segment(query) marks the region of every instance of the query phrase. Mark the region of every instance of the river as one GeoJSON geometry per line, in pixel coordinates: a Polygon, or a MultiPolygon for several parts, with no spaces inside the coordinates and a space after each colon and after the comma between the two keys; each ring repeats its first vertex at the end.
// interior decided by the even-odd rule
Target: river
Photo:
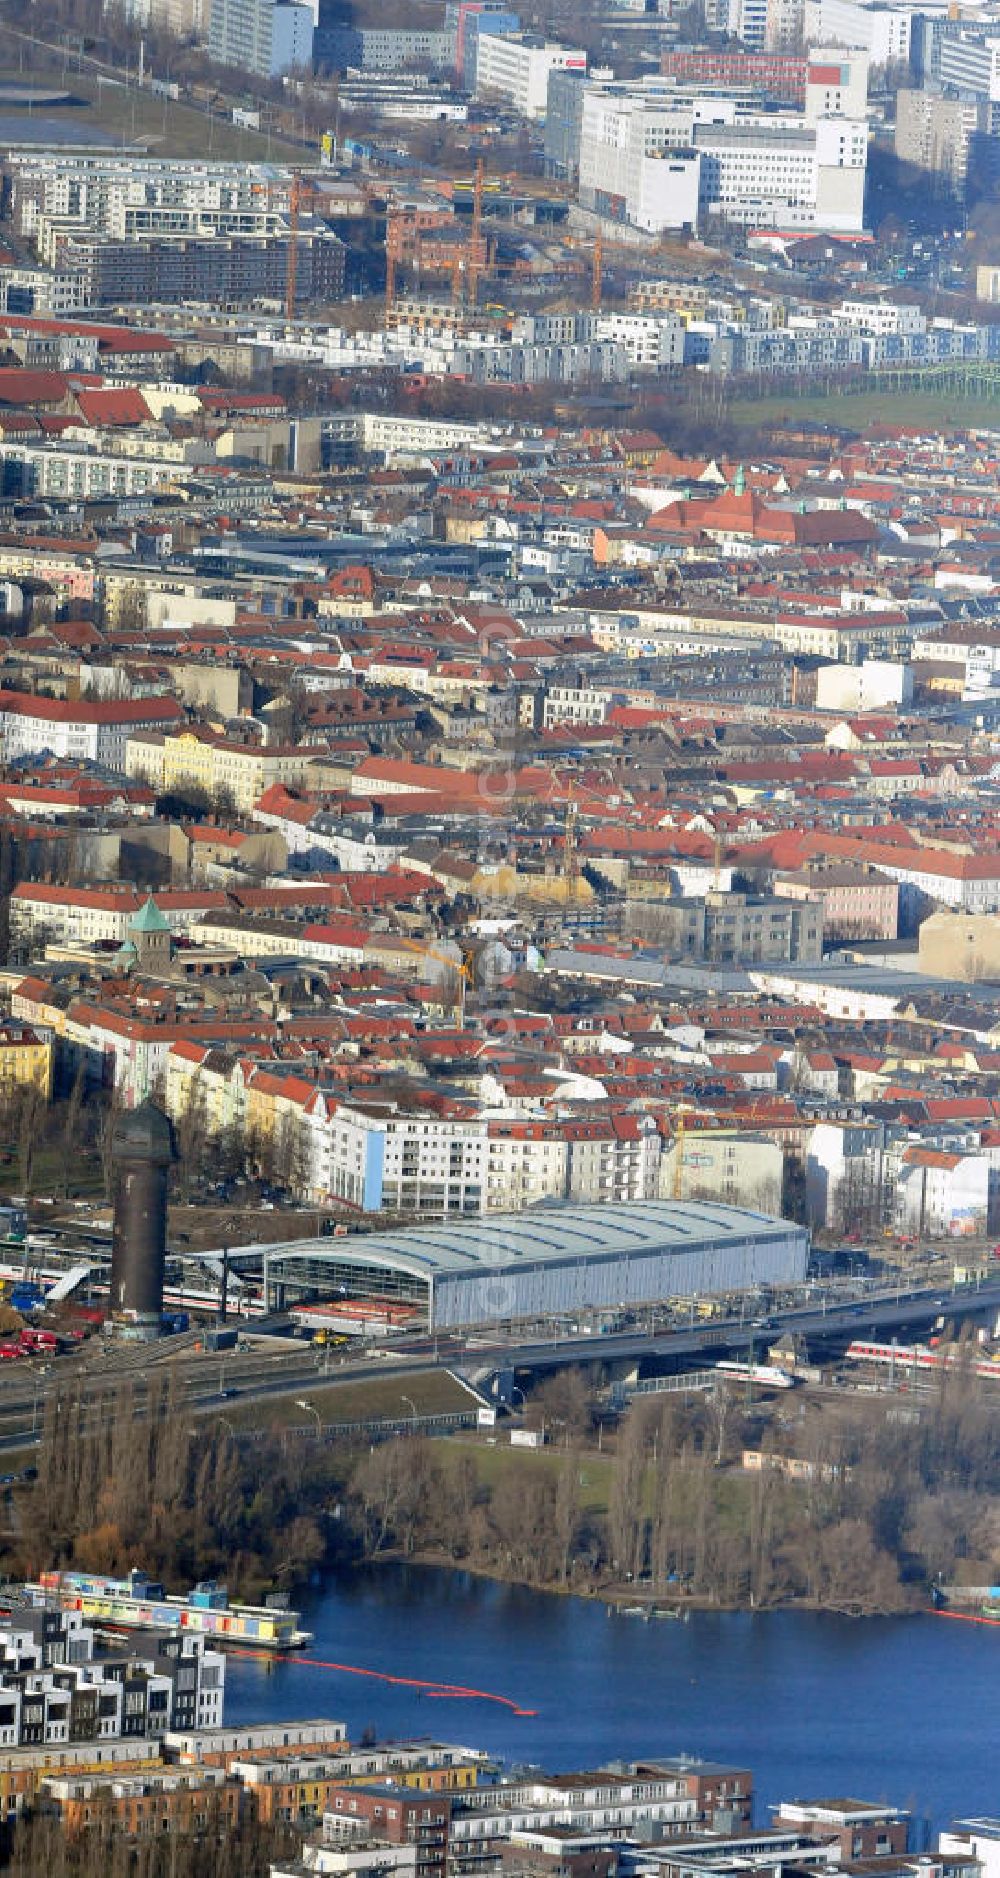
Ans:
{"type": "Polygon", "coordinates": [[[272,1664],[233,1656],[227,1668],[226,1721],[327,1716],[345,1721],[352,1740],[371,1726],[381,1738],[419,1735],[474,1744],[510,1761],[534,1762],[556,1772],[599,1764],[613,1757],[686,1752],[750,1767],[755,1774],[758,1824],[779,1799],[849,1795],[909,1807],[937,1827],[960,1815],[1000,1811],[1000,1630],[924,1616],[856,1621],[804,1612],[695,1614],[688,1623],[610,1616],[602,1604],[498,1584],[457,1571],[385,1564],[337,1577],[302,1603],[304,1621],[316,1638],[304,1655],[272,1664]],[[485,1699],[441,1696],[313,1666],[320,1660],[499,1693],[533,1715],[485,1699]]]}

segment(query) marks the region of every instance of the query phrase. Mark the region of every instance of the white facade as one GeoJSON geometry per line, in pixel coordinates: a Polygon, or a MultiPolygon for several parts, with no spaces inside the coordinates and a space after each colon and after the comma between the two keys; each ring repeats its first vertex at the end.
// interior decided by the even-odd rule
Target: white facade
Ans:
{"type": "Polygon", "coordinates": [[[46,712],[40,699],[37,716],[29,706],[13,704],[0,692],[0,757],[5,763],[44,752],[66,759],[93,762],[122,773],[125,769],[125,754],[129,738],[145,726],[164,726],[165,712],[153,708],[146,717],[138,704],[128,715],[108,705],[81,703],[75,708],[67,704],[53,704],[46,712]]]}
{"type": "MultiPolygon", "coordinates": [[[[739,98],[686,91],[659,79],[641,85],[611,84],[586,88],[582,109],[579,194],[582,205],[606,216],[657,232],[667,228],[695,227],[710,215],[741,225],[787,228],[824,228],[836,232],[858,232],[863,226],[868,126],[863,118],[818,114],[819,94],[814,96],[812,116],[791,112],[762,115],[739,98]]],[[[835,101],[853,96],[861,84],[861,66],[852,81],[849,60],[841,66],[817,68],[831,79],[819,92],[835,101]]]]}
{"type": "Polygon", "coordinates": [[[914,16],[909,9],[898,6],[865,5],[859,0],[805,0],[804,17],[804,35],[808,44],[838,44],[867,50],[873,65],[880,66],[908,61],[910,53],[911,24],[914,16]]]}
{"type": "Polygon", "coordinates": [[[896,662],[869,660],[858,666],[835,664],[823,667],[817,672],[816,709],[823,710],[860,712],[908,706],[912,698],[913,682],[911,667],[896,662]]]}
{"type": "Polygon", "coordinates": [[[209,31],[209,50],[212,58],[223,64],[268,78],[280,76],[284,71],[308,65],[311,61],[314,18],[312,7],[287,4],[284,0],[217,0],[212,0],[209,31]]]}
{"type": "Polygon", "coordinates": [[[671,151],[641,158],[629,219],[637,226],[654,233],[666,228],[697,229],[701,188],[701,157],[696,153],[671,151]]]}
{"type": "Polygon", "coordinates": [[[942,37],[940,43],[940,77],[943,84],[985,100],[1000,101],[1000,37],[984,36],[982,32],[967,31],[954,37],[950,35],[942,37]]]}
{"type": "Polygon", "coordinates": [[[49,227],[65,232],[74,228],[120,240],[159,235],[210,237],[253,236],[275,233],[290,199],[291,173],[277,166],[210,161],[206,159],[124,158],[113,153],[23,151],[11,153],[12,215],[18,232],[45,247],[49,227]]]}
{"type": "Polygon", "coordinates": [[[477,95],[506,97],[517,112],[530,119],[542,119],[546,116],[548,79],[551,70],[561,69],[585,72],[588,63],[585,51],[526,36],[484,34],[480,36],[477,62],[477,95]]]}
{"type": "Polygon", "coordinates": [[[896,1227],[904,1234],[930,1238],[981,1236],[987,1232],[990,1190],[990,1162],[986,1155],[960,1155],[930,1150],[917,1151],[899,1167],[896,1184],[896,1227]]]}
{"type": "Polygon", "coordinates": [[[866,52],[860,49],[848,51],[842,46],[828,47],[815,46],[809,49],[806,74],[805,115],[812,120],[827,116],[840,116],[861,121],[866,115],[869,59],[866,52]]]}

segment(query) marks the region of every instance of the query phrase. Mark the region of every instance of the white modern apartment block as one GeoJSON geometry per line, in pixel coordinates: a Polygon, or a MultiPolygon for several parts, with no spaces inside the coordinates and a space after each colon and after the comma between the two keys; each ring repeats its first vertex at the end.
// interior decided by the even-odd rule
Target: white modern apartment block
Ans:
{"type": "Polygon", "coordinates": [[[34,242],[42,259],[51,260],[59,235],[75,229],[117,240],[137,240],[159,236],[216,238],[273,236],[283,225],[292,190],[290,172],[277,166],[240,164],[199,159],[127,158],[111,153],[32,151],[11,151],[6,167],[10,178],[11,216],[17,233],[34,242]]]}
{"type": "Polygon", "coordinates": [[[586,72],[587,53],[579,48],[570,48],[529,35],[511,36],[485,33],[480,40],[477,63],[477,95],[505,98],[520,115],[536,120],[546,117],[548,78],[552,70],[561,69],[586,72]]]}
{"type": "MultiPolygon", "coordinates": [[[[813,116],[789,112],[761,115],[749,101],[734,95],[707,96],[652,80],[641,86],[615,83],[587,88],[582,106],[579,201],[600,214],[657,232],[669,228],[696,228],[711,216],[748,227],[809,228],[858,233],[863,226],[868,129],[864,118],[818,114],[819,97],[813,96],[813,116]]],[[[816,68],[828,75],[830,96],[853,97],[863,81],[830,66],[816,68]]]]}

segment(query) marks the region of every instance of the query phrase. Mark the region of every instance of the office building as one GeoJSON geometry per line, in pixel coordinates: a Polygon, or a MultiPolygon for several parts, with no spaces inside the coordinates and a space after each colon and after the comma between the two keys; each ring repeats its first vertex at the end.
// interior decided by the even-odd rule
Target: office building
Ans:
{"type": "Polygon", "coordinates": [[[472,95],[475,94],[478,80],[479,50],[481,39],[488,35],[510,37],[519,34],[521,24],[519,15],[513,12],[490,9],[470,14],[465,25],[463,63],[460,79],[463,89],[472,95]]]}
{"type": "Polygon", "coordinates": [[[750,227],[817,229],[853,232],[863,227],[868,128],[862,118],[817,114],[821,96],[857,96],[862,80],[850,70],[817,64],[818,84],[807,84],[807,114],[761,113],[753,101],[737,94],[707,94],[660,79],[586,86],[582,110],[579,191],[580,204],[605,216],[651,230],[698,228],[713,218],[750,227]]]}
{"type": "Polygon", "coordinates": [[[565,47],[534,36],[480,34],[477,59],[477,96],[507,100],[518,115],[537,120],[546,118],[549,73],[557,69],[586,71],[587,55],[582,49],[565,47]]]}
{"type": "Polygon", "coordinates": [[[340,25],[320,30],[314,40],[317,59],[337,70],[355,69],[364,72],[389,72],[420,67],[436,70],[451,67],[454,56],[454,33],[444,30],[417,28],[362,28],[340,25]]]}
{"type": "MultiPolygon", "coordinates": [[[[867,50],[873,65],[882,66],[909,62],[911,34],[919,16],[916,11],[904,6],[867,4],[865,0],[804,0],[803,32],[806,44],[832,44],[867,50]]],[[[927,10],[945,12],[945,7],[934,6],[927,10]]]]}

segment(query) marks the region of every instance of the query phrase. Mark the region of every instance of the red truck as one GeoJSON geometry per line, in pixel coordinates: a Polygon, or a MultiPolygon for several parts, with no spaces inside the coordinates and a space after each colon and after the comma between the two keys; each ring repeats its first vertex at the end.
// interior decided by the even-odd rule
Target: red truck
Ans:
{"type": "Polygon", "coordinates": [[[46,1329],[25,1328],[20,1333],[19,1340],[21,1351],[27,1354],[53,1354],[58,1351],[59,1341],[55,1333],[46,1329]]]}

